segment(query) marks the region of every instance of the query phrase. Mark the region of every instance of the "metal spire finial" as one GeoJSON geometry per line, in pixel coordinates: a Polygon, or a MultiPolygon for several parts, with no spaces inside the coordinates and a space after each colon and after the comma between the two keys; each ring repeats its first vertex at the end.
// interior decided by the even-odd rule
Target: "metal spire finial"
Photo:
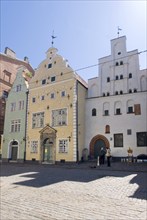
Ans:
{"type": "Polygon", "coordinates": [[[53,33],[51,37],[52,37],[52,41],[51,44],[52,42],[52,46],[53,48],[54,40],[56,37],[55,35],[54,37],[54,30],[53,33]]]}
{"type": "Polygon", "coordinates": [[[118,39],[119,37],[119,31],[123,30],[118,26],[117,31],[118,29],[117,35],[118,33],[118,39]]]}

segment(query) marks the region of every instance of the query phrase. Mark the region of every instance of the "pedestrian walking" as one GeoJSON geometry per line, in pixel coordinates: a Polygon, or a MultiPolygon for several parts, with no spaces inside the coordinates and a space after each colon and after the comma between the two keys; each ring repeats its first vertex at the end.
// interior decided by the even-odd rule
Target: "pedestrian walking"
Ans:
{"type": "Polygon", "coordinates": [[[100,154],[100,164],[104,164],[105,160],[105,156],[106,152],[104,148],[105,147],[101,147],[100,154]]]}
{"type": "Polygon", "coordinates": [[[106,157],[107,155],[107,166],[110,167],[111,165],[110,160],[111,156],[111,152],[110,148],[107,148],[106,157]]]}

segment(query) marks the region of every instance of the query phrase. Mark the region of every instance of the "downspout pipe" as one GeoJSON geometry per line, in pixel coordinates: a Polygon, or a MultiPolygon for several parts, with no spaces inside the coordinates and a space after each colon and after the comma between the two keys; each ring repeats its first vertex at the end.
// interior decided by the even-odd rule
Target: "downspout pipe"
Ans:
{"type": "Polygon", "coordinates": [[[27,136],[26,138],[27,134],[27,121],[28,113],[27,115],[28,105],[28,98],[29,90],[27,90],[26,93],[26,111],[25,124],[25,143],[24,156],[24,163],[26,160],[26,145],[27,143],[26,144],[27,140],[27,136]]]}

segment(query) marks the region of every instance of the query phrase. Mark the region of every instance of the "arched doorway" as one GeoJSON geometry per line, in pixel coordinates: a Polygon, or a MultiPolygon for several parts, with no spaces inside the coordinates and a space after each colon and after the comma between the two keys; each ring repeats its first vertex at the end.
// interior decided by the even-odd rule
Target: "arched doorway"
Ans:
{"type": "Polygon", "coordinates": [[[99,155],[100,157],[100,152],[102,147],[103,147],[105,151],[107,148],[110,148],[110,145],[108,140],[105,136],[101,135],[95,135],[97,136],[93,137],[90,143],[90,156],[91,158],[95,158],[96,159],[99,155]]]}
{"type": "Polygon", "coordinates": [[[18,153],[18,142],[14,140],[10,143],[10,152],[9,156],[10,154],[10,159],[14,161],[18,160],[17,159],[18,153]]]}
{"type": "Polygon", "coordinates": [[[43,161],[46,162],[53,162],[53,142],[52,138],[46,138],[43,143],[43,161]]]}

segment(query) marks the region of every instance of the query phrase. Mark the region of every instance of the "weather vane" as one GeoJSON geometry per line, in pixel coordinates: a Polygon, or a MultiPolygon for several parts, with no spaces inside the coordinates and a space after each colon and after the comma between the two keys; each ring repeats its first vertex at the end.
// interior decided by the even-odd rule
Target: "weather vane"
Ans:
{"type": "Polygon", "coordinates": [[[118,39],[119,37],[119,33],[122,29],[118,26],[117,31],[118,29],[117,35],[118,33],[118,39]]]}
{"type": "Polygon", "coordinates": [[[52,37],[52,41],[51,44],[52,42],[52,46],[53,48],[54,40],[56,37],[55,35],[54,37],[54,30],[53,33],[51,37],[52,37]]]}

